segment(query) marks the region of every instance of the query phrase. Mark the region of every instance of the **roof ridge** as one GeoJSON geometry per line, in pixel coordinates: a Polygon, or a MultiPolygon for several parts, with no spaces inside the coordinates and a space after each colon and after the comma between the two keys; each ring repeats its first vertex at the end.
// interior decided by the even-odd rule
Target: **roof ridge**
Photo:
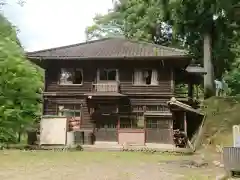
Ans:
{"type": "Polygon", "coordinates": [[[140,40],[140,41],[132,39],[125,39],[127,40],[134,43],[142,44],[146,44],[151,46],[160,48],[168,50],[171,50],[179,52],[187,52],[187,51],[183,49],[175,48],[167,46],[163,46],[163,45],[156,44],[146,41],[140,40]]]}
{"type": "Polygon", "coordinates": [[[112,39],[112,37],[105,37],[107,38],[96,39],[98,40],[87,41],[79,43],[78,43],[67,45],[56,47],[44,49],[30,52],[25,52],[29,55],[31,55],[31,54],[44,52],[46,51],[57,50],[65,48],[69,48],[81,45],[90,44],[101,41],[106,41],[104,40],[112,39]]]}

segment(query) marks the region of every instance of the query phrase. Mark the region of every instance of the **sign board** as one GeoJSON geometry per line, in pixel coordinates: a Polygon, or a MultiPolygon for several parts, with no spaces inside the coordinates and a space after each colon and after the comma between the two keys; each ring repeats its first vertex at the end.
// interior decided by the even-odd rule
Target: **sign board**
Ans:
{"type": "Polygon", "coordinates": [[[233,128],[233,147],[240,147],[240,125],[234,125],[233,128]]]}
{"type": "Polygon", "coordinates": [[[67,118],[65,117],[60,117],[44,118],[44,116],[41,120],[40,126],[40,144],[43,145],[65,145],[66,143],[67,124],[67,118]]]}

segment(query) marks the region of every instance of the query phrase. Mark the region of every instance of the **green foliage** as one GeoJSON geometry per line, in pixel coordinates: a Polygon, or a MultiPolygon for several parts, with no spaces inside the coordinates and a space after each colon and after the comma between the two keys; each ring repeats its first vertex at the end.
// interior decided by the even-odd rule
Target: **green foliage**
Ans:
{"type": "Polygon", "coordinates": [[[236,55],[236,59],[235,60],[232,64],[231,66],[231,70],[226,72],[224,76],[224,77],[228,84],[228,86],[230,90],[230,95],[239,95],[240,93],[240,60],[240,36],[238,35],[239,36],[237,40],[236,38],[236,42],[233,47],[233,51],[236,55]]]}
{"type": "Polygon", "coordinates": [[[174,33],[178,35],[182,39],[184,39],[184,46],[189,49],[191,53],[199,63],[204,63],[200,60],[203,58],[203,37],[205,33],[209,33],[212,37],[212,60],[214,67],[216,77],[221,77],[225,70],[229,69],[229,66],[233,61],[235,57],[231,50],[232,38],[234,37],[234,33],[235,27],[231,25],[233,24],[232,15],[232,3],[236,3],[238,1],[234,0],[227,1],[223,0],[218,1],[212,0],[186,0],[182,1],[180,0],[176,0],[171,3],[167,3],[167,8],[164,8],[170,11],[168,21],[172,24],[174,33]]]}
{"type": "Polygon", "coordinates": [[[11,25],[4,17],[0,15],[0,21],[1,19],[0,28],[0,141],[3,142],[16,141],[16,134],[17,132],[26,130],[28,127],[32,126],[36,119],[39,117],[41,108],[41,99],[42,77],[41,73],[32,63],[25,59],[23,49],[19,46],[19,42],[16,35],[15,29],[11,25]]]}
{"type": "Polygon", "coordinates": [[[194,62],[203,64],[203,36],[207,31],[212,37],[212,59],[216,78],[217,77],[221,77],[223,73],[231,68],[231,65],[235,58],[235,54],[231,50],[231,46],[233,42],[234,32],[236,29],[234,18],[233,5],[239,1],[235,0],[222,0],[218,1],[212,0],[154,0],[122,0],[115,4],[114,7],[107,15],[99,15],[94,18],[94,24],[86,29],[86,32],[88,39],[98,38],[108,36],[123,36],[127,38],[147,41],[170,46],[179,47],[183,47],[191,53],[195,59],[194,62]]]}
{"type": "Polygon", "coordinates": [[[86,32],[88,39],[100,38],[106,36],[123,36],[131,39],[142,40],[164,45],[185,48],[194,57],[193,62],[203,64],[208,70],[208,75],[206,75],[204,83],[205,95],[210,95],[214,94],[214,87],[213,82],[214,78],[221,79],[223,75],[226,71],[229,72],[229,76],[233,76],[232,79],[228,77],[228,83],[236,89],[232,91],[235,95],[240,88],[237,87],[238,77],[238,70],[231,64],[235,63],[236,57],[236,51],[231,50],[236,38],[236,32],[239,31],[238,27],[239,20],[237,20],[234,6],[240,1],[238,0],[218,0],[220,1],[212,0],[121,0],[115,4],[113,9],[106,15],[99,15],[95,17],[93,25],[87,28],[86,32]],[[211,41],[206,46],[210,47],[211,55],[203,61],[203,39],[209,37],[211,41]]]}
{"type": "Polygon", "coordinates": [[[95,38],[99,38],[115,36],[122,36],[124,31],[123,29],[123,25],[121,20],[118,20],[118,15],[120,15],[121,14],[116,14],[112,12],[104,16],[102,15],[98,15],[93,19],[94,21],[94,25],[87,27],[85,31],[87,38],[87,40],[91,40],[95,38]]]}
{"type": "Polygon", "coordinates": [[[169,45],[169,44],[173,45],[175,41],[172,36],[171,27],[166,24],[163,20],[164,12],[161,0],[128,0],[126,1],[122,0],[115,4],[113,9],[109,13],[105,15],[97,15],[94,19],[94,24],[87,28],[86,32],[88,39],[90,39],[108,36],[123,36],[127,38],[151,42],[158,44],[169,45]]]}

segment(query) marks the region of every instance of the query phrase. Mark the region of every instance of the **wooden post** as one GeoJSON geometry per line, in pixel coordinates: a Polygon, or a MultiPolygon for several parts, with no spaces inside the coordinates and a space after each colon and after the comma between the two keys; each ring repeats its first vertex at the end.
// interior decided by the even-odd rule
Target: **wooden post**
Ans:
{"type": "Polygon", "coordinates": [[[81,129],[83,122],[83,116],[84,118],[83,114],[84,110],[83,112],[83,104],[81,104],[80,107],[81,108],[80,111],[80,129],[81,129]]]}
{"type": "Polygon", "coordinates": [[[194,87],[196,87],[196,98],[199,99],[199,86],[198,85],[194,87]]]}
{"type": "Polygon", "coordinates": [[[174,71],[175,70],[171,69],[171,90],[173,94],[175,89],[175,84],[174,71]]]}
{"type": "Polygon", "coordinates": [[[188,98],[193,98],[193,86],[192,82],[189,82],[188,85],[188,98]]]}
{"type": "Polygon", "coordinates": [[[119,145],[119,133],[120,125],[120,121],[119,110],[118,105],[116,106],[117,118],[118,118],[117,123],[117,139],[119,145]]]}
{"type": "Polygon", "coordinates": [[[184,112],[184,131],[187,137],[187,125],[186,112],[184,112]]]}
{"type": "Polygon", "coordinates": [[[146,143],[146,119],[144,115],[143,119],[144,117],[144,146],[146,143]]]}

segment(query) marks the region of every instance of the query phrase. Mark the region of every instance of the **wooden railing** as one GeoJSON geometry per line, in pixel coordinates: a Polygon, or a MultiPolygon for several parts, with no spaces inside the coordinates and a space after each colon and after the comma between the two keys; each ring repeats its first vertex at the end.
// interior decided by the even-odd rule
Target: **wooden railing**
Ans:
{"type": "Polygon", "coordinates": [[[93,87],[92,90],[94,92],[119,92],[119,83],[117,82],[101,82],[97,83],[93,83],[93,87]]]}
{"type": "Polygon", "coordinates": [[[170,112],[170,110],[168,106],[166,105],[134,105],[132,108],[133,112],[170,112]]]}

